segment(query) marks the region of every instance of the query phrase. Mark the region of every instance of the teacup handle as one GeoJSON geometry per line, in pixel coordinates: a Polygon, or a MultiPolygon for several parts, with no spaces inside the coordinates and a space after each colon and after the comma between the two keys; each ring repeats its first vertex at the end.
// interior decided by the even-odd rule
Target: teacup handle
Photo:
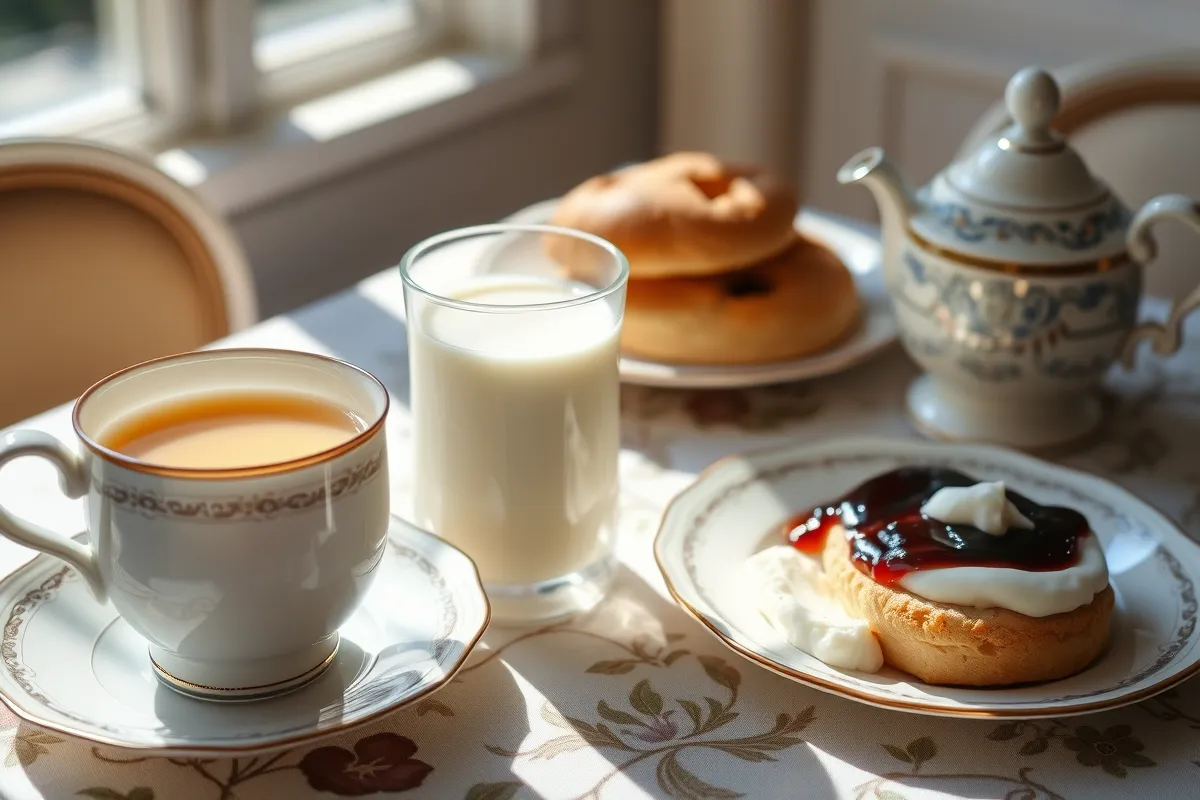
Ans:
{"type": "MultiPolygon", "coordinates": [[[[1168,194],[1156,197],[1147,202],[1134,217],[1127,234],[1127,249],[1131,257],[1140,264],[1146,265],[1157,256],[1157,245],[1150,232],[1154,224],[1163,219],[1174,219],[1184,223],[1200,234],[1200,209],[1190,197],[1178,194],[1168,194]]],[[[1126,370],[1133,367],[1139,343],[1144,339],[1151,339],[1153,352],[1161,356],[1169,356],[1177,352],[1182,343],[1182,324],[1185,317],[1200,306],[1200,287],[1196,287],[1183,299],[1174,305],[1166,323],[1144,323],[1136,327],[1124,346],[1121,361],[1126,370]]]]}
{"type": "MultiPolygon", "coordinates": [[[[74,568],[82,575],[98,601],[105,602],[106,595],[94,549],[28,521],[15,517],[0,505],[0,535],[25,546],[61,559],[74,568]]],[[[84,461],[81,457],[54,437],[38,431],[15,431],[5,434],[0,441],[0,467],[10,461],[26,456],[38,456],[50,461],[58,470],[62,491],[71,499],[80,498],[88,492],[89,480],[84,461]]]]}

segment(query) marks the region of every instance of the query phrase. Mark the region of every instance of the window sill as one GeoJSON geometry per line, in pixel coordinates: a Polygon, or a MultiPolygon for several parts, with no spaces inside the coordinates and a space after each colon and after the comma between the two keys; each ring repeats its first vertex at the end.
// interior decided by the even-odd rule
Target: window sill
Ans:
{"type": "Polygon", "coordinates": [[[442,137],[528,102],[566,89],[576,81],[580,71],[579,55],[571,51],[543,57],[531,62],[471,54],[443,55],[276,113],[252,131],[219,138],[190,140],[155,156],[158,166],[178,181],[198,189],[225,216],[237,214],[442,137]]]}

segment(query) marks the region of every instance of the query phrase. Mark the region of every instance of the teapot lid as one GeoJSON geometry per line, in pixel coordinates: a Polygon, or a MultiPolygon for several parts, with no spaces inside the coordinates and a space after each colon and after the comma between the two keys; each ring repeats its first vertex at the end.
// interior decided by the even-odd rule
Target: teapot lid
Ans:
{"type": "Polygon", "coordinates": [[[1078,153],[1051,126],[1060,105],[1060,89],[1051,74],[1031,66],[1015,74],[1006,86],[1005,99],[1012,125],[964,159],[947,167],[922,193],[927,212],[913,219],[913,230],[944,249],[1011,264],[1076,265],[1087,260],[1113,257],[1123,253],[1128,211],[1105,183],[1094,176],[1078,153]]]}

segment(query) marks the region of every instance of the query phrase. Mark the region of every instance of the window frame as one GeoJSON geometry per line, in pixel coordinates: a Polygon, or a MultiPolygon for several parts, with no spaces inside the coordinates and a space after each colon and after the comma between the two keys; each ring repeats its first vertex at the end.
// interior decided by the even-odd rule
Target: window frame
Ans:
{"type": "Polygon", "coordinates": [[[259,79],[261,101],[274,105],[310,98],[321,93],[335,90],[368,76],[375,75],[406,63],[446,42],[450,38],[445,11],[446,4],[437,0],[412,0],[417,25],[381,26],[372,23],[370,11],[346,12],[338,41],[321,43],[309,48],[308,54],[298,54],[272,69],[259,64],[257,56],[258,42],[252,43],[252,56],[259,79]]]}
{"type": "Polygon", "coordinates": [[[136,85],[59,105],[0,124],[0,136],[76,136],[126,145],[158,146],[197,131],[219,134],[234,131],[257,116],[338,90],[402,67],[447,46],[460,45],[495,52],[531,51],[536,35],[536,7],[546,0],[414,0],[421,25],[346,36],[339,47],[315,47],[312,56],[265,72],[254,62],[256,3],[243,0],[97,0],[99,16],[107,21],[100,34],[115,40],[117,57],[135,59],[136,85]]]}
{"type": "Polygon", "coordinates": [[[118,143],[155,138],[183,129],[191,119],[189,93],[195,77],[190,55],[191,34],[179,21],[185,18],[186,7],[193,0],[96,0],[100,37],[110,39],[119,60],[126,60],[135,78],[135,85],[113,87],[83,98],[59,104],[0,123],[0,135],[6,138],[26,136],[76,136],[118,143]]]}
{"type": "MultiPolygon", "coordinates": [[[[253,15],[238,16],[251,4],[237,0],[99,0],[129,8],[136,19],[143,81],[141,103],[119,118],[82,117],[31,132],[36,135],[80,136],[139,152],[184,185],[199,189],[221,214],[238,214],[355,170],[573,86],[582,74],[584,61],[578,46],[579,6],[577,0],[419,0],[444,6],[437,39],[394,50],[385,58],[362,60],[338,75],[338,81],[280,81],[281,91],[272,95],[253,61],[253,15]],[[365,118],[328,138],[308,137],[293,124],[293,113],[364,94],[378,83],[403,84],[393,110],[365,118]],[[419,77],[447,60],[467,67],[474,78],[466,89],[436,90],[419,77]]],[[[359,110],[380,111],[359,101],[359,110]]]]}
{"type": "MultiPolygon", "coordinates": [[[[437,26],[388,30],[348,38],[339,46],[317,47],[311,56],[269,71],[261,69],[255,59],[257,6],[252,2],[211,2],[201,6],[198,42],[209,69],[202,102],[204,119],[210,129],[218,132],[233,129],[257,114],[318,96],[369,78],[410,61],[419,53],[443,40],[445,32],[436,21],[442,15],[432,12],[427,15],[437,26]]],[[[444,4],[439,0],[413,0],[417,5],[429,9],[444,4]]]]}
{"type": "Polygon", "coordinates": [[[478,51],[490,55],[527,59],[538,53],[541,7],[552,2],[571,3],[575,0],[412,0],[424,22],[415,29],[406,28],[353,38],[343,45],[270,71],[261,69],[254,58],[256,3],[204,3],[199,41],[205,63],[209,66],[203,114],[208,129],[218,132],[232,130],[256,115],[276,111],[370,80],[449,49],[478,51]]]}

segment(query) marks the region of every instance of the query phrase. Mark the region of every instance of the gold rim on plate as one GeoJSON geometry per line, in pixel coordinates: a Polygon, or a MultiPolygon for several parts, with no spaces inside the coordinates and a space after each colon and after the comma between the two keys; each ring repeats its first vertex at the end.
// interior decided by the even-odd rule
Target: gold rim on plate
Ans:
{"type": "MultiPolygon", "coordinates": [[[[988,709],[932,705],[913,699],[880,697],[788,666],[751,650],[727,635],[702,612],[687,601],[673,583],[661,554],[663,538],[669,516],[674,507],[705,480],[729,463],[754,455],[766,456],[795,449],[798,445],[794,442],[721,457],[700,471],[691,484],[674,496],[666,506],[652,544],[654,559],[670,595],[682,609],[729,649],[773,673],[825,692],[876,707],[944,717],[973,719],[1006,718],[1032,719],[1059,716],[1072,716],[1131,705],[1159,694],[1200,672],[1200,659],[1178,672],[1140,690],[1106,700],[1078,704],[1015,709],[988,709]]],[[[1135,498],[1159,515],[1185,540],[1200,545],[1185,533],[1171,517],[1149,502],[1135,498]]],[[[1103,481],[1122,491],[1128,492],[1099,474],[1083,469],[1052,464],[1054,468],[1103,481]]],[[[1035,458],[1025,453],[989,444],[978,446],[1029,459],[1035,458]]],[[[915,684],[929,685],[913,677],[915,684]]],[[[929,444],[916,440],[913,444],[929,444]]]]}

